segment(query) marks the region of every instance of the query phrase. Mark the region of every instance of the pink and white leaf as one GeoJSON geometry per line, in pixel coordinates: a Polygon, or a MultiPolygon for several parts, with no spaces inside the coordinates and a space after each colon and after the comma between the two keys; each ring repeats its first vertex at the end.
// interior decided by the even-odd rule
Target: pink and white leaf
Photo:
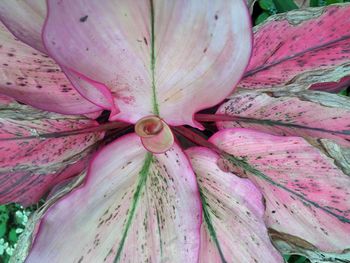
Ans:
{"type": "Polygon", "coordinates": [[[232,116],[251,118],[257,121],[253,123],[238,120],[217,122],[218,129],[222,129],[238,127],[250,128],[276,135],[297,136],[303,137],[312,142],[317,144],[318,139],[329,139],[344,147],[350,147],[350,99],[347,97],[323,92],[309,91],[297,93],[288,93],[282,95],[271,93],[251,92],[237,93],[231,96],[229,101],[221,105],[216,114],[222,114],[232,116]],[[277,125],[278,123],[282,123],[282,125],[277,125]],[[272,125],[274,121],[276,125],[272,125]]]}
{"type": "Polygon", "coordinates": [[[343,4],[319,8],[312,8],[296,10],[270,17],[266,22],[254,28],[254,44],[252,56],[250,63],[244,76],[238,86],[242,88],[251,89],[306,89],[312,87],[326,91],[338,91],[345,87],[347,78],[350,74],[350,64],[349,60],[350,48],[350,37],[349,30],[350,18],[349,14],[350,10],[350,4],[343,4]]]}
{"type": "Polygon", "coordinates": [[[49,209],[41,223],[39,232],[26,262],[62,262],[68,259],[73,262],[91,262],[91,258],[97,262],[197,262],[199,250],[201,217],[201,207],[196,180],[188,160],[177,144],[168,153],[152,155],[144,149],[138,136],[131,134],[120,138],[102,149],[92,162],[85,182],[82,186],[63,198],[49,209]]]}
{"type": "MultiPolygon", "coordinates": [[[[42,31],[47,13],[46,2],[45,0],[25,0],[23,1],[9,1],[0,3],[0,16],[1,20],[15,37],[44,54],[48,53],[42,41],[42,31]]],[[[85,98],[89,101],[94,101],[96,105],[93,104],[89,107],[102,108],[108,108],[110,103],[107,99],[111,100],[109,93],[102,89],[97,85],[93,85],[90,81],[83,79],[78,75],[64,67],[62,69],[65,74],[61,79],[65,79],[66,75],[78,92],[74,90],[70,92],[73,93],[78,97],[79,93],[84,95],[85,98]]],[[[76,99],[75,103],[86,104],[89,103],[82,98],[80,99],[76,99]]],[[[38,67],[43,63],[35,59],[33,65],[38,67]]],[[[118,111],[116,106],[114,104],[111,110],[114,115],[118,111]]],[[[45,109],[43,105],[38,107],[45,109]]],[[[64,80],[65,83],[70,81],[64,80]]],[[[70,83],[68,86],[72,86],[70,83]]],[[[26,95],[30,95],[27,92],[26,95]]]]}
{"type": "Polygon", "coordinates": [[[303,248],[327,252],[340,253],[350,248],[350,189],[350,177],[346,175],[334,164],[333,160],[328,157],[301,138],[295,137],[281,137],[258,132],[252,130],[235,128],[223,130],[215,134],[210,141],[232,156],[225,156],[226,164],[235,171],[245,170],[240,174],[246,176],[259,186],[262,191],[266,201],[266,224],[274,234],[278,233],[280,239],[303,248]]]}
{"type": "Polygon", "coordinates": [[[10,105],[12,103],[16,103],[16,101],[12,98],[2,94],[0,94],[0,105],[2,105],[2,107],[10,105]]]}
{"type": "MultiPolygon", "coordinates": [[[[99,1],[61,1],[49,0],[48,5],[49,12],[44,31],[43,38],[48,51],[59,64],[89,79],[101,84],[100,89],[108,88],[114,100],[106,99],[111,107],[117,104],[121,112],[110,116],[112,120],[122,120],[134,123],[143,117],[159,113],[159,116],[171,125],[187,124],[199,127],[193,120],[193,114],[200,110],[217,104],[231,92],[239,80],[249,60],[251,46],[250,17],[243,0],[229,1],[142,1],[105,1],[102,6],[99,1]]],[[[88,89],[84,88],[80,91],[87,97],[88,89]]]]}
{"type": "Polygon", "coordinates": [[[0,19],[3,24],[19,39],[30,46],[43,53],[46,53],[46,50],[42,42],[41,35],[42,28],[45,20],[46,14],[46,0],[23,0],[19,1],[0,1],[0,19]]]}
{"type": "Polygon", "coordinates": [[[10,104],[0,105],[0,185],[0,203],[17,202],[26,206],[35,203],[56,184],[79,173],[86,168],[89,155],[94,149],[97,141],[102,138],[103,133],[99,132],[62,137],[40,138],[40,134],[54,133],[79,129],[97,126],[96,122],[85,118],[81,116],[66,116],[40,111],[28,106],[11,103],[10,104]],[[32,136],[32,138],[22,138],[27,136],[32,136]]]}
{"type": "Polygon", "coordinates": [[[190,159],[193,168],[196,175],[201,194],[203,210],[203,222],[201,230],[201,241],[200,262],[258,262],[262,258],[267,262],[283,262],[282,257],[273,246],[269,238],[263,217],[265,208],[263,202],[262,195],[256,186],[246,179],[242,179],[231,173],[221,171],[217,164],[220,157],[217,154],[206,148],[195,147],[187,150],[186,152],[190,159]]]}
{"type": "Polygon", "coordinates": [[[64,74],[55,62],[46,55],[29,47],[13,37],[9,31],[2,25],[0,25],[0,37],[1,41],[0,56],[2,62],[0,65],[0,92],[17,100],[35,107],[54,112],[58,112],[64,114],[80,114],[100,111],[101,108],[83,98],[74,88],[67,79],[64,74]]]}

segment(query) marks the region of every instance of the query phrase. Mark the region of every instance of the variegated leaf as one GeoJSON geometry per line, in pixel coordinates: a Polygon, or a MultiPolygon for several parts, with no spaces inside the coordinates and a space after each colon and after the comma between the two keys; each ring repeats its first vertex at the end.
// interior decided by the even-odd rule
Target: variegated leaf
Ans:
{"type": "Polygon", "coordinates": [[[97,95],[98,101],[91,95],[91,88],[79,88],[80,92],[98,105],[118,105],[120,113],[112,113],[111,120],[122,120],[133,123],[148,115],[158,115],[171,125],[186,124],[199,127],[193,119],[193,114],[202,109],[215,105],[226,97],[238,82],[248,62],[251,50],[251,40],[250,17],[245,5],[245,0],[226,1],[222,0],[212,1],[183,0],[179,1],[149,1],[107,0],[101,6],[100,1],[65,1],[49,0],[48,5],[49,13],[43,33],[43,39],[49,52],[58,63],[86,79],[94,82],[99,94],[106,94],[106,100],[97,95]],[[110,99],[111,94],[115,100],[110,99]]]}
{"type": "Polygon", "coordinates": [[[86,163],[90,154],[95,147],[96,142],[102,138],[104,132],[96,132],[60,137],[54,135],[49,138],[41,138],[39,134],[45,134],[80,129],[97,126],[97,123],[82,116],[67,116],[40,111],[30,107],[12,102],[11,104],[0,105],[0,203],[18,202],[24,205],[28,205],[36,202],[53,186],[63,180],[77,174],[86,167],[86,163]],[[22,138],[30,136],[30,138],[22,138]]]}
{"type": "Polygon", "coordinates": [[[344,4],[318,8],[312,8],[296,10],[270,17],[266,22],[254,28],[254,44],[252,58],[245,74],[238,86],[242,88],[251,89],[306,89],[313,86],[318,89],[327,90],[329,84],[329,91],[337,91],[345,87],[348,82],[346,78],[350,73],[350,64],[349,60],[350,48],[350,18],[349,14],[350,10],[350,4],[344,4]]]}
{"type": "Polygon", "coordinates": [[[54,112],[58,112],[64,114],[81,114],[101,111],[101,108],[84,99],[73,87],[67,79],[65,75],[54,61],[44,54],[28,46],[17,39],[0,23],[0,56],[1,60],[0,69],[0,93],[4,94],[22,102],[38,108],[54,112]]]}
{"type": "Polygon", "coordinates": [[[0,1],[0,18],[1,22],[5,24],[16,37],[21,40],[25,43],[39,51],[46,54],[46,50],[42,42],[41,37],[42,26],[43,26],[46,15],[46,0],[15,0],[13,1],[0,1]]]}
{"type": "Polygon", "coordinates": [[[350,147],[350,98],[343,96],[322,92],[308,91],[297,93],[278,94],[255,92],[241,92],[231,96],[229,101],[221,105],[217,113],[232,116],[250,118],[255,119],[251,122],[248,120],[237,120],[221,122],[217,123],[219,129],[238,127],[250,128],[277,135],[300,136],[305,138],[316,145],[318,139],[328,139],[346,147],[350,147]]]}
{"type": "Polygon", "coordinates": [[[186,150],[197,178],[201,194],[203,213],[203,222],[201,232],[201,241],[200,262],[204,263],[209,262],[259,262],[262,257],[266,263],[283,262],[282,257],[271,244],[263,218],[264,211],[265,209],[260,191],[249,180],[240,178],[231,173],[221,171],[217,164],[219,157],[217,154],[206,148],[195,147],[186,150]]]}
{"type": "Polygon", "coordinates": [[[166,153],[153,155],[144,149],[138,136],[131,134],[120,138],[102,149],[92,162],[84,185],[62,199],[48,210],[41,223],[40,229],[26,262],[31,263],[47,262],[58,263],[67,261],[72,262],[179,262],[197,262],[200,238],[201,208],[197,186],[194,174],[186,157],[177,145],[166,153]]]}
{"type": "Polygon", "coordinates": [[[350,248],[350,178],[334,165],[333,160],[328,157],[301,138],[295,137],[285,137],[275,136],[258,132],[252,130],[235,128],[223,130],[215,134],[210,141],[229,154],[224,156],[224,162],[229,168],[243,176],[247,176],[259,186],[266,200],[266,220],[267,226],[279,234],[279,238],[304,249],[337,253],[341,254],[350,248]]]}

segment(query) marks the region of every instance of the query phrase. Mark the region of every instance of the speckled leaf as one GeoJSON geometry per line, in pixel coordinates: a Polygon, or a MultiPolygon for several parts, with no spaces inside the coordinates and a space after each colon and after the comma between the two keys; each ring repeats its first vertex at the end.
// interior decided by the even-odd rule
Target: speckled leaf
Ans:
{"type": "Polygon", "coordinates": [[[201,194],[203,210],[203,219],[201,239],[200,263],[212,262],[258,262],[262,257],[266,263],[283,262],[282,257],[271,244],[263,218],[265,208],[263,204],[262,196],[260,192],[253,183],[245,179],[240,178],[231,173],[222,171],[217,165],[219,157],[217,154],[206,148],[195,147],[185,151],[188,155],[197,178],[201,194]]]}
{"type": "Polygon", "coordinates": [[[301,136],[312,142],[316,142],[319,138],[326,138],[346,147],[350,147],[350,98],[329,93],[312,91],[290,94],[284,94],[287,96],[280,96],[272,93],[246,92],[238,93],[230,97],[229,101],[221,105],[217,113],[235,116],[252,118],[258,120],[253,123],[238,121],[226,121],[217,123],[219,129],[238,127],[251,128],[277,135],[301,136]],[[294,125],[300,125],[299,128],[294,125]]]}
{"type": "Polygon", "coordinates": [[[64,114],[78,114],[95,112],[101,110],[101,108],[84,99],[72,86],[55,62],[46,55],[33,49],[14,38],[10,32],[6,30],[4,26],[0,24],[0,56],[1,60],[0,69],[0,92],[22,102],[38,108],[50,111],[57,112],[64,114]]]}
{"type": "Polygon", "coordinates": [[[307,143],[304,139],[296,137],[283,137],[266,134],[247,129],[236,128],[223,130],[215,134],[210,141],[231,155],[224,156],[225,162],[229,167],[243,176],[247,176],[260,187],[266,200],[266,222],[268,227],[279,234],[280,239],[307,249],[339,253],[350,248],[350,178],[334,165],[334,161],[307,143]]]}
{"type": "Polygon", "coordinates": [[[188,160],[177,145],[166,153],[153,155],[149,153],[144,149],[138,136],[132,134],[123,137],[103,148],[92,162],[84,185],[62,199],[48,210],[41,223],[40,231],[36,239],[32,250],[26,262],[72,262],[132,262],[197,262],[200,237],[201,209],[196,180],[188,160]]]}
{"type": "Polygon", "coordinates": [[[242,88],[253,89],[290,88],[299,89],[306,89],[317,83],[315,87],[324,90],[328,90],[326,83],[330,85],[330,90],[335,91],[341,89],[341,85],[333,83],[339,81],[350,74],[350,64],[349,60],[350,48],[350,15],[350,4],[344,4],[318,8],[311,8],[292,11],[270,17],[266,22],[254,28],[254,43],[252,59],[242,80],[238,86],[242,88]],[[324,85],[319,85],[319,83],[324,83],[324,85]]]}
{"type": "MultiPolygon", "coordinates": [[[[46,2],[45,0],[25,0],[21,1],[8,1],[0,3],[0,17],[2,21],[13,34],[21,41],[43,53],[49,55],[42,41],[42,30],[47,13],[46,2]]],[[[73,93],[80,97],[79,93],[83,95],[88,101],[92,101],[100,107],[96,108],[110,109],[113,115],[118,112],[116,104],[111,107],[110,106],[112,99],[111,95],[107,89],[96,83],[88,79],[82,79],[80,75],[72,71],[65,67],[61,67],[63,71],[73,85],[78,91],[71,90],[70,93],[73,93]]],[[[80,98],[76,103],[87,103],[84,99],[80,98]]],[[[49,73],[47,77],[52,76],[49,73]]],[[[64,75],[62,79],[66,79],[64,75]]]]}
{"type": "MultiPolygon", "coordinates": [[[[100,84],[99,88],[108,88],[113,96],[115,101],[105,100],[112,104],[117,104],[121,112],[110,116],[112,120],[118,119],[134,123],[143,117],[154,114],[158,115],[171,125],[187,124],[199,127],[193,120],[193,113],[216,104],[225,98],[233,89],[239,80],[248,62],[251,49],[250,17],[245,5],[245,0],[227,1],[223,0],[213,1],[161,1],[157,0],[149,1],[107,0],[101,6],[100,1],[66,1],[49,0],[48,5],[49,13],[44,30],[43,39],[49,52],[62,66],[79,73],[83,76],[100,84]]],[[[90,92],[87,88],[81,92],[90,92]]]]}
{"type": "Polygon", "coordinates": [[[64,131],[93,127],[97,125],[96,121],[89,120],[81,116],[66,116],[40,111],[32,108],[28,106],[13,103],[5,105],[0,105],[0,203],[14,202],[18,202],[24,205],[28,205],[36,202],[53,186],[61,181],[74,175],[85,168],[89,153],[95,148],[94,145],[104,135],[101,133],[92,133],[75,135],[57,138],[40,138],[9,140],[11,138],[22,137],[64,131]]]}

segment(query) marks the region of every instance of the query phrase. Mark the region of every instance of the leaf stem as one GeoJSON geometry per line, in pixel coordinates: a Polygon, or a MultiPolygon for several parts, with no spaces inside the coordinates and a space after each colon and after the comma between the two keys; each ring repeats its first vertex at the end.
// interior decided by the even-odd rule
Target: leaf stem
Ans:
{"type": "Polygon", "coordinates": [[[181,135],[189,140],[194,143],[200,146],[206,147],[213,150],[214,151],[219,154],[221,154],[225,153],[221,150],[215,145],[211,143],[205,138],[189,129],[182,126],[178,126],[176,127],[172,127],[173,131],[178,134],[181,135]]]}
{"type": "Polygon", "coordinates": [[[350,130],[345,130],[337,131],[325,129],[314,127],[310,127],[302,125],[291,123],[287,123],[279,121],[272,120],[266,119],[257,119],[253,118],[236,116],[232,116],[220,114],[196,114],[195,119],[200,122],[208,122],[229,121],[233,121],[251,123],[262,125],[273,126],[278,126],[291,128],[302,129],[334,134],[346,135],[350,135],[350,130]]]}

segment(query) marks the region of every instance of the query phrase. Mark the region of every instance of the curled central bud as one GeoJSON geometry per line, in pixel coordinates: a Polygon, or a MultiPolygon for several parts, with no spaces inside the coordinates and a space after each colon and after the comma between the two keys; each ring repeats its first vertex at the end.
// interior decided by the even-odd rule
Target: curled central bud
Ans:
{"type": "Polygon", "coordinates": [[[163,121],[159,118],[156,116],[149,116],[151,117],[146,117],[141,119],[136,123],[135,128],[135,132],[141,137],[152,137],[155,135],[159,134],[163,129],[163,121]]]}
{"type": "Polygon", "coordinates": [[[162,153],[170,149],[174,142],[174,137],[172,132],[170,128],[162,119],[157,116],[148,116],[139,120],[135,125],[135,131],[137,135],[141,138],[142,143],[146,150],[155,153],[162,153]]]}

